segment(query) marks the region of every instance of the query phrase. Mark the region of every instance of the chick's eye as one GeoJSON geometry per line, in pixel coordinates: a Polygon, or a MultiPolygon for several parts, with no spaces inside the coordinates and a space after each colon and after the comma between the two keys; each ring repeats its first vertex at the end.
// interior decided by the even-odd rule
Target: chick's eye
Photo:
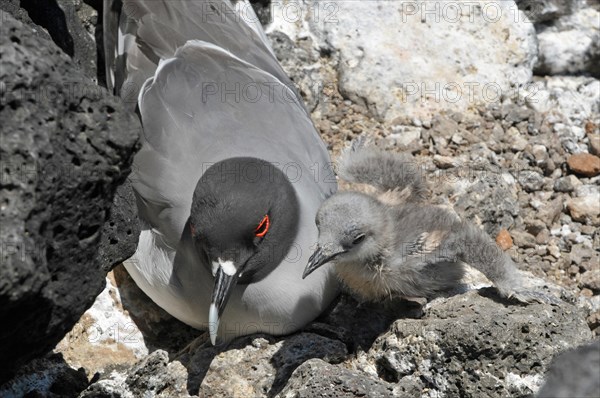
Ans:
{"type": "Polygon", "coordinates": [[[255,232],[255,236],[260,238],[264,237],[267,233],[269,229],[270,225],[270,219],[268,215],[265,215],[256,228],[254,232],[255,232]]]}
{"type": "Polygon", "coordinates": [[[356,245],[360,243],[364,240],[365,236],[365,234],[361,234],[357,236],[356,236],[353,241],[353,245],[356,245]]]}

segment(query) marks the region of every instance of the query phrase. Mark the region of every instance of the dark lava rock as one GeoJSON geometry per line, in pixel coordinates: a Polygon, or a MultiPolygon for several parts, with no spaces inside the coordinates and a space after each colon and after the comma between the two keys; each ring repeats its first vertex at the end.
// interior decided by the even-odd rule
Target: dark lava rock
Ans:
{"type": "Polygon", "coordinates": [[[353,297],[348,294],[341,294],[320,317],[306,327],[308,331],[343,341],[351,352],[369,348],[379,335],[389,329],[390,325],[397,319],[420,318],[423,314],[421,303],[399,299],[388,300],[382,303],[370,303],[366,302],[360,303],[353,297]]]}
{"type": "Polygon", "coordinates": [[[68,365],[60,354],[52,354],[45,357],[36,359],[19,369],[18,374],[5,384],[0,386],[0,397],[37,397],[52,398],[75,397],[89,385],[88,380],[85,372],[83,368],[76,370],[72,368],[68,365]]]}
{"type": "Polygon", "coordinates": [[[438,299],[427,305],[425,318],[416,320],[397,320],[387,332],[378,338],[367,354],[367,362],[376,368],[381,379],[390,382],[404,384],[419,383],[423,389],[431,390],[428,396],[471,397],[526,397],[533,393],[553,356],[567,347],[574,347],[591,339],[591,333],[579,311],[571,305],[566,303],[556,306],[533,304],[526,306],[508,305],[489,295],[487,289],[480,293],[473,291],[446,299],[438,299]]]}
{"type": "MultiPolygon", "coordinates": [[[[319,359],[312,359],[305,362],[295,370],[286,386],[279,396],[289,398],[332,397],[340,398],[371,397],[375,398],[394,397],[394,385],[368,376],[360,372],[329,364],[319,359]]],[[[405,396],[419,396],[409,394],[405,396]]]]}
{"type": "Polygon", "coordinates": [[[597,339],[593,342],[563,353],[556,357],[552,362],[550,369],[546,375],[547,379],[545,383],[538,393],[537,398],[570,398],[574,397],[583,398],[590,398],[597,397],[600,392],[600,340],[597,339]]]}
{"type": "Polygon", "coordinates": [[[101,232],[101,242],[99,248],[97,257],[104,271],[107,272],[130,257],[135,252],[140,234],[140,228],[134,192],[128,179],[123,184],[118,187],[111,207],[108,221],[105,223],[101,232]]]}
{"type": "Polygon", "coordinates": [[[52,40],[51,36],[46,29],[40,29],[40,27],[34,23],[26,9],[21,7],[21,0],[0,0],[0,8],[3,12],[11,14],[15,18],[19,21],[26,25],[28,25],[32,28],[32,32],[40,37],[48,40],[52,40]]]}
{"type": "MultiPolygon", "coordinates": [[[[72,327],[105,286],[105,265],[98,258],[101,234],[117,188],[127,177],[137,145],[140,126],[135,116],[121,111],[121,102],[88,79],[56,45],[34,33],[31,28],[15,20],[10,14],[4,13],[0,31],[0,108],[2,175],[0,188],[2,256],[0,270],[0,340],[0,380],[10,375],[18,365],[51,349],[72,327]]],[[[104,255],[103,261],[111,264],[134,253],[129,242],[127,249],[114,258],[104,255]]],[[[130,225],[113,227],[126,230],[130,225]]]]}
{"type": "MultiPolygon", "coordinates": [[[[32,28],[35,33],[41,37],[52,40],[67,54],[72,58],[76,65],[82,69],[86,76],[95,79],[97,74],[97,65],[98,57],[102,54],[97,54],[96,45],[93,37],[98,23],[97,11],[82,0],[56,0],[48,1],[26,0],[0,0],[0,9],[12,14],[16,19],[32,28]]],[[[88,0],[87,3],[99,3],[99,0],[88,0]]]]}
{"type": "Polygon", "coordinates": [[[516,0],[516,3],[520,10],[524,12],[528,19],[537,24],[542,23],[549,23],[563,16],[568,15],[576,8],[576,1],[572,0],[516,0]]]}
{"type": "Polygon", "coordinates": [[[259,20],[263,26],[267,25],[272,22],[273,19],[271,13],[272,6],[271,5],[271,0],[251,0],[250,2],[259,20]]]}
{"type": "Polygon", "coordinates": [[[156,350],[131,368],[125,377],[117,380],[111,379],[103,379],[93,384],[80,394],[80,398],[101,398],[154,397],[163,397],[182,398],[189,397],[186,389],[187,373],[184,367],[178,362],[169,362],[168,354],[162,350],[156,350]]]}
{"type": "Polygon", "coordinates": [[[264,397],[298,398],[305,397],[417,397],[530,397],[536,391],[551,360],[557,353],[591,339],[591,333],[580,310],[566,303],[554,306],[544,304],[518,305],[499,299],[490,288],[435,300],[426,305],[421,319],[409,319],[398,314],[411,312],[398,303],[382,303],[371,306],[358,305],[353,299],[344,295],[330,310],[303,332],[281,337],[262,335],[247,336],[237,339],[226,346],[212,346],[204,334],[170,359],[163,350],[156,351],[131,368],[112,373],[90,385],[80,397],[128,397],[135,396],[176,397],[189,395],[203,397],[264,397]],[[388,323],[388,317],[397,319],[388,323]]]}

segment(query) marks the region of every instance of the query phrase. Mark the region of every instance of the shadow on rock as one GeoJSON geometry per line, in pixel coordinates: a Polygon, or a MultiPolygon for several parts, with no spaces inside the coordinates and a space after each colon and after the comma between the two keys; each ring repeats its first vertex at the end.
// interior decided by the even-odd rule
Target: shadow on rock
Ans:
{"type": "Polygon", "coordinates": [[[83,368],[76,370],[70,367],[65,361],[61,354],[51,354],[44,357],[33,360],[19,369],[16,375],[8,382],[0,386],[0,397],[18,397],[22,396],[33,397],[46,397],[50,398],[67,397],[75,397],[88,386],[88,381],[85,372],[83,368]]]}
{"type": "Polygon", "coordinates": [[[314,322],[307,326],[306,331],[337,339],[345,343],[350,353],[355,353],[359,350],[368,350],[379,335],[388,330],[391,324],[398,319],[408,318],[417,319],[423,316],[423,312],[421,303],[399,299],[395,299],[381,303],[360,303],[350,296],[342,293],[332,304],[327,311],[314,322]]]}
{"type": "Polygon", "coordinates": [[[73,57],[75,52],[73,38],[69,31],[65,14],[56,0],[50,0],[42,2],[31,0],[23,0],[20,4],[27,12],[32,21],[36,24],[46,28],[52,39],[64,52],[73,57]]]}
{"type": "Polygon", "coordinates": [[[127,372],[127,387],[131,392],[140,387],[137,379],[144,379],[147,375],[156,373],[164,378],[166,385],[172,385],[173,381],[184,378],[187,382],[175,389],[180,392],[186,391],[192,394],[198,390],[214,356],[218,353],[219,349],[211,346],[207,333],[193,328],[183,323],[170,315],[151,300],[135,283],[122,264],[112,270],[120,295],[123,308],[127,311],[141,333],[150,354],[127,372]],[[168,368],[175,360],[185,367],[187,371],[175,370],[176,375],[168,375],[173,369],[168,368]],[[156,362],[162,364],[159,371],[154,370],[156,362]]]}
{"type": "Polygon", "coordinates": [[[160,349],[167,351],[170,357],[174,356],[196,338],[204,333],[185,324],[170,315],[156,304],[138,287],[121,264],[113,269],[114,278],[120,293],[122,306],[128,313],[142,334],[146,346],[150,352],[160,349]]]}
{"type": "Polygon", "coordinates": [[[592,342],[562,353],[555,357],[546,375],[546,381],[538,393],[537,398],[564,397],[597,397],[600,391],[600,339],[596,339],[592,342]]]}
{"type": "Polygon", "coordinates": [[[102,48],[102,0],[85,0],[81,1],[65,0],[50,0],[46,1],[26,0],[0,0],[0,9],[11,14],[18,20],[34,29],[34,34],[39,37],[53,41],[58,47],[72,58],[76,65],[80,67],[86,76],[94,80],[98,79],[105,86],[104,59],[102,48]],[[45,29],[38,29],[39,25],[45,29]]]}
{"type": "Polygon", "coordinates": [[[270,361],[276,371],[272,386],[266,395],[272,398],[282,391],[295,369],[305,362],[311,359],[321,359],[330,364],[337,364],[347,359],[348,355],[370,347],[378,336],[385,332],[395,320],[403,318],[418,318],[422,316],[421,305],[417,303],[398,299],[390,301],[384,304],[360,304],[352,297],[342,294],[332,304],[327,311],[314,322],[308,325],[302,333],[290,336],[282,340],[279,348],[270,361]]]}
{"type": "Polygon", "coordinates": [[[174,359],[186,367],[188,371],[186,389],[191,394],[197,394],[214,358],[222,352],[227,351],[230,347],[221,345],[216,347],[211,344],[208,336],[206,333],[195,339],[176,355],[174,359]]]}
{"type": "Polygon", "coordinates": [[[321,359],[328,363],[335,364],[342,362],[346,358],[348,353],[345,344],[338,340],[311,333],[300,333],[302,334],[293,335],[279,342],[279,348],[270,360],[271,365],[275,368],[276,371],[272,386],[266,394],[269,397],[275,397],[284,388],[295,369],[310,359],[321,359]]]}

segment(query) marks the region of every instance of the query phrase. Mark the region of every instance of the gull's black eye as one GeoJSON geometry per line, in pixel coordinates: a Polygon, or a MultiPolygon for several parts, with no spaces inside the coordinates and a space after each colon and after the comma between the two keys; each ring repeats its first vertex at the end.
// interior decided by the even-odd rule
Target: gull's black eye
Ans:
{"type": "Polygon", "coordinates": [[[365,238],[365,234],[361,234],[357,236],[356,236],[353,241],[353,245],[356,245],[362,242],[365,238]]]}

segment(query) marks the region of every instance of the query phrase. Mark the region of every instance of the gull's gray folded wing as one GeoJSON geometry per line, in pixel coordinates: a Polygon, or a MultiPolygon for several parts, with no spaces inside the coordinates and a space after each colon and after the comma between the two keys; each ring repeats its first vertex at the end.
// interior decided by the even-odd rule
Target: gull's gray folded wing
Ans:
{"type": "Polygon", "coordinates": [[[116,70],[114,81],[117,92],[125,95],[128,102],[134,101],[143,83],[154,74],[159,61],[173,57],[177,49],[184,45],[188,40],[201,40],[222,48],[237,57],[269,73],[284,84],[288,86],[298,95],[293,85],[277,61],[263,31],[258,26],[258,19],[247,1],[241,1],[234,6],[227,0],[174,0],[164,1],[123,0],[119,22],[118,37],[114,39],[118,5],[114,4],[116,0],[105,0],[105,39],[105,46],[118,42],[118,51],[116,58],[111,49],[107,49],[107,64],[111,70],[116,70]]]}

